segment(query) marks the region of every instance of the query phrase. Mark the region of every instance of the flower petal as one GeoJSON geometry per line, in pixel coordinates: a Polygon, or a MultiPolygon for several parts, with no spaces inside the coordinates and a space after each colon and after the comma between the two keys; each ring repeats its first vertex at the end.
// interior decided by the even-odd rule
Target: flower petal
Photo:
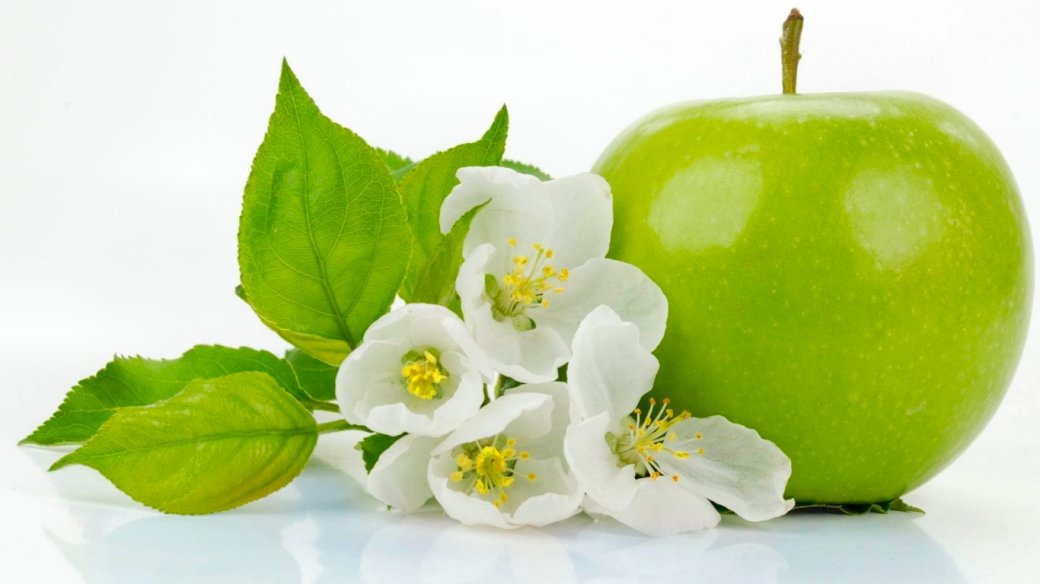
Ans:
{"type": "Polygon", "coordinates": [[[511,523],[519,525],[544,526],[571,517],[579,512],[583,494],[573,477],[565,470],[560,459],[555,457],[547,460],[527,460],[518,462],[516,468],[517,481],[511,489],[510,498],[521,501],[508,518],[511,523]],[[534,480],[528,480],[528,475],[535,476],[534,480]]]}
{"type": "Polygon", "coordinates": [[[467,525],[481,525],[497,527],[505,529],[519,527],[509,523],[503,513],[490,502],[464,493],[451,488],[449,475],[456,468],[450,456],[435,457],[430,461],[427,476],[430,488],[435,498],[441,505],[447,515],[467,525]]]}
{"type": "Polygon", "coordinates": [[[587,420],[569,425],[564,440],[564,451],[566,460],[580,487],[596,502],[610,508],[623,508],[629,505],[636,490],[635,470],[633,465],[619,467],[617,457],[611,450],[605,439],[611,422],[606,411],[587,420]]]}
{"type": "Polygon", "coordinates": [[[552,296],[551,307],[530,314],[539,327],[552,327],[565,341],[569,342],[582,319],[597,306],[603,304],[610,306],[622,319],[636,324],[640,331],[640,342],[644,348],[651,351],[655,349],[663,337],[667,320],[668,308],[667,300],[660,288],[638,268],[630,264],[609,259],[592,259],[571,271],[570,279],[563,284],[564,292],[552,296]]]}
{"type": "MultiPolygon", "coordinates": [[[[571,420],[570,413],[570,398],[567,384],[562,382],[546,382],[548,383],[523,384],[507,390],[504,395],[510,395],[530,393],[551,395],[553,404],[552,410],[548,421],[547,431],[534,441],[526,444],[525,449],[531,452],[532,457],[548,457],[558,455],[562,456],[562,447],[564,434],[571,420]]],[[[534,436],[534,431],[524,431],[529,436],[534,436]]]]}
{"type": "Polygon", "coordinates": [[[406,435],[398,440],[383,452],[369,474],[364,488],[374,497],[385,504],[405,512],[411,512],[419,508],[433,495],[425,476],[429,464],[431,451],[438,443],[440,439],[413,435],[406,435]]]}
{"type": "Polygon", "coordinates": [[[527,393],[525,394],[507,395],[493,401],[482,408],[464,424],[446,437],[442,443],[431,453],[435,456],[449,452],[457,446],[469,442],[480,440],[500,433],[510,424],[525,414],[540,409],[545,409],[544,416],[548,419],[552,405],[552,397],[546,394],[527,393]]]}
{"type": "Polygon", "coordinates": [[[630,504],[621,508],[613,508],[602,505],[593,500],[586,502],[586,510],[593,514],[607,515],[647,535],[658,537],[699,530],[715,527],[720,522],[720,515],[707,499],[689,491],[667,479],[652,480],[648,479],[640,479],[630,504]]]}
{"type": "Polygon", "coordinates": [[[556,379],[558,368],[566,362],[570,355],[570,349],[554,330],[549,327],[520,331],[510,322],[494,320],[491,304],[485,293],[485,281],[486,267],[496,254],[496,248],[489,244],[480,246],[469,255],[460,268],[456,286],[467,326],[472,335],[472,339],[460,338],[455,340],[472,356],[486,376],[490,377],[499,372],[521,382],[544,382],[556,379]]]}
{"type": "Polygon", "coordinates": [[[539,243],[555,251],[554,263],[559,266],[573,268],[592,258],[602,258],[607,252],[612,224],[612,202],[609,186],[602,177],[587,173],[544,182],[502,167],[472,167],[460,169],[457,175],[461,182],[446,198],[441,209],[441,229],[445,232],[466,212],[479,205],[488,203],[473,219],[463,247],[464,257],[484,242],[503,247],[509,238],[517,238],[521,250],[529,250],[532,244],[539,243]]]}
{"type": "Polygon", "coordinates": [[[672,428],[679,439],[668,447],[690,451],[690,457],[682,459],[670,456],[659,456],[657,460],[666,474],[678,473],[680,486],[718,503],[750,521],[761,521],[783,515],[793,507],[794,501],[782,498],[791,471],[791,460],[773,443],[761,438],[757,432],[718,416],[706,418],[692,418],[675,424],[672,428]]]}
{"type": "Polygon", "coordinates": [[[502,167],[466,167],[458,170],[456,174],[459,182],[442,203],[439,220],[442,233],[448,233],[457,221],[472,209],[495,199],[497,205],[513,206],[522,201],[525,192],[536,187],[541,182],[538,178],[502,167]]]}
{"type": "Polygon", "coordinates": [[[623,321],[610,307],[603,305],[594,309],[580,324],[572,342],[573,355],[568,368],[568,385],[572,399],[575,419],[585,419],[606,411],[610,420],[622,420],[636,408],[641,397],[651,389],[659,367],[657,359],[640,344],[640,332],[636,325],[623,321]]]}

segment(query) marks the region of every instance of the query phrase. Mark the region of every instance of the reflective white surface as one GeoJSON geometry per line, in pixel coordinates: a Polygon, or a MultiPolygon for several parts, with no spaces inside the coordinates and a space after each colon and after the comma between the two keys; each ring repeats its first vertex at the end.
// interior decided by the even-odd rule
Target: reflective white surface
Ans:
{"type": "Polygon", "coordinates": [[[949,470],[906,498],[929,512],[924,516],[900,513],[851,517],[799,512],[767,523],[751,524],[729,516],[717,530],[660,539],[645,538],[617,524],[580,517],[547,528],[506,531],[466,527],[449,520],[432,504],[410,516],[387,511],[363,493],[350,474],[359,472],[349,433],[322,436],[314,461],[293,484],[270,497],[226,513],[202,517],[166,516],[134,504],[90,469],[75,466],[50,474],[45,470],[61,453],[43,448],[15,446],[62,393],[44,383],[70,374],[69,367],[46,368],[40,355],[27,355],[12,364],[18,387],[40,391],[31,406],[2,409],[0,433],[0,580],[7,582],[448,582],[601,582],[686,581],[695,576],[700,582],[1033,582],[1038,569],[1040,510],[1035,502],[1040,476],[1030,412],[1036,412],[1036,366],[1025,364],[1009,397],[986,433],[949,470]]]}
{"type": "MultiPolygon", "coordinates": [[[[1040,569],[1040,340],[1035,322],[1025,357],[1005,402],[982,436],[945,472],[906,498],[929,514],[850,517],[801,513],[754,526],[730,517],[715,531],[660,540],[646,539],[616,525],[579,518],[546,529],[503,532],[461,527],[431,508],[407,517],[385,511],[362,493],[344,469],[345,437],[322,436],[316,460],[292,485],[271,497],[227,513],[203,517],[163,516],[132,502],[89,468],[45,472],[60,452],[14,445],[55,409],[71,385],[101,368],[114,353],[173,358],[197,342],[282,350],[283,344],[231,293],[237,281],[235,241],[242,188],[272,107],[280,59],[284,54],[323,110],[375,144],[418,157],[481,135],[503,100],[511,107],[509,154],[559,175],[585,171],[612,137],[635,118],[673,101],[771,93],[779,90],[778,26],[790,5],[773,2],[596,2],[448,0],[437,2],[308,0],[294,3],[185,1],[168,3],[5,0],[0,6],[0,425],[0,582],[660,582],[1036,582],[1040,569]]],[[[996,141],[1017,176],[1036,238],[1040,231],[1040,77],[1033,73],[1040,58],[1040,4],[1023,0],[989,3],[975,1],[838,3],[808,0],[797,3],[807,16],[799,88],[804,92],[904,89],[934,95],[968,114],[996,141]]]]}

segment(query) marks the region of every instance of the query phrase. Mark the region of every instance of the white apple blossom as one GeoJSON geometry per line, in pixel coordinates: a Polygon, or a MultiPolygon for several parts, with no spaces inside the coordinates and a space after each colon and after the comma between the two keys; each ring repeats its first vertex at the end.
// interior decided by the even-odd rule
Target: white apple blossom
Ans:
{"type": "Polygon", "coordinates": [[[366,426],[373,431],[389,435],[408,433],[426,436],[443,436],[476,413],[484,399],[484,377],[460,342],[468,336],[462,321],[451,311],[441,306],[425,304],[408,304],[392,311],[368,327],[363,341],[342,363],[336,378],[336,395],[343,415],[349,422],[366,426]]]}
{"type": "Polygon", "coordinates": [[[513,528],[525,525],[542,526],[567,518],[578,512],[582,499],[582,493],[567,466],[562,451],[564,434],[570,418],[567,388],[563,383],[551,382],[516,387],[487,405],[434,448],[428,469],[428,481],[434,496],[448,515],[465,524],[513,528]]]}
{"type": "Polygon", "coordinates": [[[652,351],[663,337],[668,305],[660,288],[635,266],[606,258],[613,218],[609,185],[598,175],[584,174],[547,181],[499,167],[472,167],[458,170],[459,183],[443,202],[440,217],[441,230],[447,233],[466,212],[483,205],[474,217],[463,245],[464,262],[455,281],[465,321],[476,342],[469,348],[487,375],[497,372],[527,383],[555,380],[558,368],[570,359],[570,341],[580,321],[597,305],[607,304],[642,330],[642,345],[652,351]]]}
{"type": "Polygon", "coordinates": [[[606,305],[594,309],[581,323],[573,339],[573,357],[568,367],[568,385],[572,400],[572,424],[566,432],[565,455],[579,483],[588,495],[584,508],[590,513],[610,516],[648,535],[667,535],[716,526],[721,517],[709,501],[715,501],[747,520],[758,521],[780,516],[792,508],[794,501],[782,498],[791,470],[790,459],[771,442],[761,438],[756,432],[718,416],[699,419],[651,399],[646,412],[637,407],[642,396],[651,389],[659,362],[639,342],[640,332],[635,325],[625,322],[606,305]]]}

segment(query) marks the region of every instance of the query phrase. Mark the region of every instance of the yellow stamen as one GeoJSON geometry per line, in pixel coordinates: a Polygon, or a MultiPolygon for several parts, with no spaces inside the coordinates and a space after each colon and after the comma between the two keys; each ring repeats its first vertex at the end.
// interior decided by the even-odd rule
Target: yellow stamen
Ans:
{"type": "MultiPolygon", "coordinates": [[[[523,316],[527,309],[547,308],[551,305],[544,297],[548,292],[561,293],[564,289],[556,285],[569,278],[569,271],[565,268],[558,271],[553,265],[547,263],[555,254],[551,248],[546,248],[539,243],[533,243],[534,256],[514,255],[511,260],[514,266],[511,272],[501,277],[502,288],[490,290],[495,296],[492,300],[494,304],[494,313],[501,319],[523,316]]],[[[507,241],[512,249],[516,244],[516,238],[508,238],[507,241]]]]}
{"type": "Polygon", "coordinates": [[[427,350],[420,357],[405,363],[401,370],[401,374],[406,384],[406,390],[411,394],[423,400],[431,400],[440,396],[441,392],[440,384],[448,377],[447,373],[442,369],[438,359],[431,351],[427,350]]]}
{"type": "MultiPolygon", "coordinates": [[[[689,412],[683,411],[677,416],[669,406],[671,400],[665,399],[660,402],[653,398],[649,398],[649,407],[645,413],[637,407],[621,433],[612,438],[613,449],[621,465],[630,464],[635,466],[637,477],[647,477],[654,480],[668,474],[674,481],[678,481],[679,475],[671,472],[668,466],[669,456],[681,460],[690,458],[690,452],[681,448],[703,437],[698,431],[693,437],[681,438],[674,428],[676,424],[690,418],[689,412]]],[[[697,454],[703,454],[703,448],[697,450],[697,454]]]]}

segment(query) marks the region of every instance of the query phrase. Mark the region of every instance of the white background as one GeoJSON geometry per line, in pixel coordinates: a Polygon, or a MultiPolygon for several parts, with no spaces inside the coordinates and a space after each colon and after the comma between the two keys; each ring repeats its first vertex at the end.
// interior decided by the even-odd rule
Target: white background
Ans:
{"type": "MultiPolygon", "coordinates": [[[[505,534],[457,528],[433,512],[407,518],[381,512],[332,464],[317,464],[290,488],[242,510],[206,518],[162,517],[143,510],[85,468],[45,474],[56,453],[12,445],[52,412],[75,381],[96,371],[115,353],[171,358],[196,343],[284,347],[231,292],[237,282],[235,241],[241,191],[273,105],[281,56],[285,56],[324,112],[375,144],[417,157],[479,137],[503,102],[512,114],[507,155],[540,165],[555,176],[586,170],[613,136],[636,117],[673,101],[775,93],[780,87],[777,36],[789,4],[776,2],[604,1],[228,2],[4,1],[0,5],[0,525],[0,581],[12,581],[388,581],[421,577],[433,581],[482,581],[492,572],[505,581],[624,581],[695,574],[739,581],[1032,581],[1040,567],[1040,466],[1034,429],[1040,412],[1037,327],[1003,406],[982,436],[945,473],[906,498],[929,511],[928,516],[795,516],[752,527],[730,519],[717,531],[654,542],[580,519],[547,529],[505,534]]],[[[972,117],[1000,145],[1019,182],[1035,233],[1040,230],[1040,75],[1040,3],[1026,2],[811,2],[798,4],[806,16],[799,89],[802,93],[907,89],[939,97],[972,117]]],[[[322,440],[323,460],[334,460],[336,440],[322,440]]]]}

